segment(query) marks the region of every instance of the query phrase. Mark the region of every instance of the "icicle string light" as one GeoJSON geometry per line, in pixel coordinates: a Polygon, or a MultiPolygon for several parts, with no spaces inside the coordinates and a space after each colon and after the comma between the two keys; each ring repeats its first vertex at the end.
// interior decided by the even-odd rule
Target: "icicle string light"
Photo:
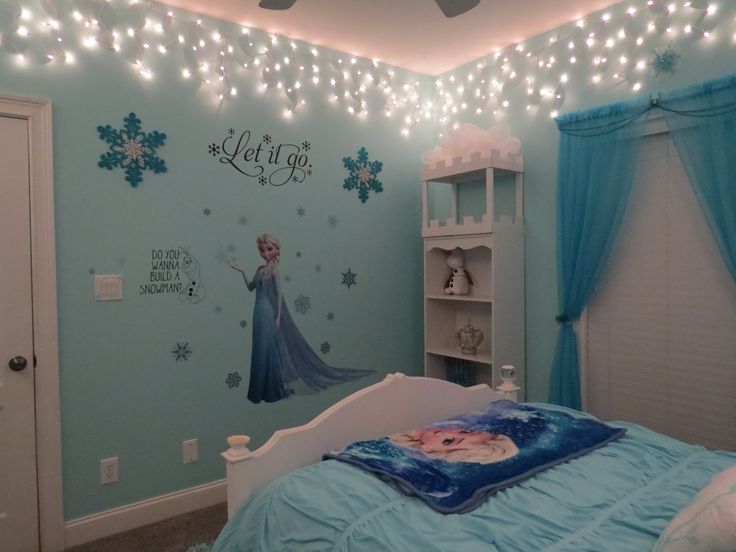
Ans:
{"type": "Polygon", "coordinates": [[[462,120],[473,114],[501,118],[512,108],[524,109],[531,115],[557,116],[565,101],[567,88],[577,86],[627,85],[632,93],[637,93],[651,70],[652,51],[666,43],[676,47],[680,41],[714,40],[720,27],[731,26],[722,33],[731,47],[736,46],[736,28],[733,17],[723,17],[717,4],[708,0],[671,1],[639,0],[624,11],[596,13],[549,32],[546,40],[534,40],[535,48],[524,43],[514,44],[434,80],[434,86],[397,77],[391,68],[377,61],[320,48],[256,29],[199,18],[195,15],[146,0],[5,0],[0,3],[0,49],[17,58],[17,66],[55,64],[78,65],[83,50],[104,50],[123,58],[143,80],[155,80],[157,64],[177,64],[181,81],[196,82],[211,90],[217,102],[237,99],[244,71],[259,77],[259,91],[273,96],[282,102],[284,116],[291,117],[305,105],[310,90],[320,91],[331,101],[356,117],[368,116],[368,93],[380,92],[383,114],[401,124],[401,134],[407,136],[420,121],[439,125],[440,130],[457,127],[462,120]],[[583,82],[574,82],[573,74],[582,75],[583,82]]]}

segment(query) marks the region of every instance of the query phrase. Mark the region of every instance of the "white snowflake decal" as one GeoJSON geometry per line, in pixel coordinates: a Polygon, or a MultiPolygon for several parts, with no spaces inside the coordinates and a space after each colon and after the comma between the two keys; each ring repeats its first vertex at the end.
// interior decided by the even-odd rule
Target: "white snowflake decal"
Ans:
{"type": "Polygon", "coordinates": [[[358,195],[361,202],[366,203],[369,197],[369,192],[379,193],[383,191],[382,184],[375,176],[382,171],[382,162],[368,160],[368,153],[365,147],[361,147],[358,153],[357,159],[346,157],[343,158],[344,167],[350,171],[349,177],[344,180],[343,188],[349,190],[358,189],[358,195]]]}
{"type": "Polygon", "coordinates": [[[537,413],[529,411],[517,410],[510,410],[498,416],[501,419],[511,419],[520,421],[525,423],[539,417],[537,413]]]}
{"type": "Polygon", "coordinates": [[[124,128],[117,130],[108,125],[97,127],[99,137],[110,145],[109,150],[100,156],[98,166],[112,171],[116,166],[125,169],[126,179],[134,188],[143,180],[142,174],[144,170],[151,170],[155,173],[163,173],[168,171],[165,162],[155,154],[158,147],[164,145],[166,134],[155,131],[148,133],[141,132],[140,121],[134,113],[130,113],[124,120],[124,128]]]}

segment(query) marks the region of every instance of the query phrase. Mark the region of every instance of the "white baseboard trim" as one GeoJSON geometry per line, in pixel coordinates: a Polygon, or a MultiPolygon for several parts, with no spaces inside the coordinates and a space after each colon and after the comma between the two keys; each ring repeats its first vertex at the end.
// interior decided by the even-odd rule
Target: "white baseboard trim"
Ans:
{"type": "Polygon", "coordinates": [[[82,544],[178,515],[227,501],[226,488],[226,480],[223,479],[108,510],[66,522],[64,528],[66,548],[82,544]]]}

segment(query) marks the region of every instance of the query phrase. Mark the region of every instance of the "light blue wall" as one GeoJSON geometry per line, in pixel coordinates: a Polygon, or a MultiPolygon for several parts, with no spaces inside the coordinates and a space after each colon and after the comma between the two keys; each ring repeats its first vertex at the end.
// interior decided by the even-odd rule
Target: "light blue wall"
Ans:
{"type": "MultiPolygon", "coordinates": [[[[257,92],[259,79],[245,70],[237,77],[238,97],[220,105],[208,89],[182,79],[174,55],[153,67],[156,75],[150,82],[140,79],[129,64],[109,51],[76,49],[77,63],[19,66],[14,56],[0,54],[0,92],[51,99],[53,105],[64,500],[65,518],[69,519],[225,477],[222,457],[228,434],[249,433],[257,447],[277,428],[304,423],[337,399],[394,371],[421,374],[422,344],[420,206],[420,153],[429,146],[430,133],[418,129],[409,140],[400,135],[401,122],[382,116],[382,92],[368,93],[369,117],[358,119],[328,100],[324,86],[303,89],[307,103],[289,121],[282,116],[282,104],[270,93],[257,92]],[[281,273],[286,301],[303,335],[319,355],[332,365],[375,370],[375,376],[329,389],[317,395],[297,396],[275,403],[253,405],[247,399],[254,294],[247,292],[240,275],[216,258],[221,247],[252,275],[261,262],[254,239],[261,232],[272,232],[282,243],[281,273]],[[208,153],[208,144],[222,141],[229,127],[271,135],[276,142],[310,142],[309,158],[314,172],[304,183],[262,187],[220,163],[208,153]],[[144,131],[162,130],[168,137],[159,152],[169,169],[164,175],[147,172],[137,189],[127,184],[120,169],[110,172],[96,165],[106,146],[97,136],[98,124],[119,128],[131,110],[139,116],[144,131]],[[186,247],[199,262],[207,297],[198,304],[179,301],[175,295],[140,296],[139,285],[149,279],[152,249],[186,247]],[[343,157],[356,157],[359,147],[366,146],[372,160],[382,161],[383,191],[362,204],[355,191],[343,190],[343,157]],[[122,274],[125,284],[123,302],[94,302],[92,269],[98,274],[122,274]],[[99,484],[99,460],[113,456],[119,457],[120,482],[105,486],[99,484]],[[182,465],[181,441],[198,437],[200,462],[182,465]],[[171,352],[177,343],[188,343],[192,351],[189,361],[176,361],[171,352]],[[293,303],[301,293],[311,300],[307,314],[296,313],[293,303]],[[357,284],[349,289],[340,284],[348,267],[357,275],[357,284]],[[235,370],[244,380],[232,390],[224,381],[235,370]],[[323,341],[332,345],[328,354],[318,352],[323,341]],[[329,216],[338,218],[335,229],[327,225],[329,216]]],[[[430,86],[429,79],[396,70],[398,74],[430,86]]],[[[76,34],[69,32],[64,41],[76,44],[76,34]]]]}
{"type": "MultiPolygon", "coordinates": [[[[419,167],[422,152],[438,140],[433,124],[417,125],[408,140],[399,136],[401,121],[380,116],[383,93],[368,93],[369,117],[359,120],[327,100],[324,86],[301,90],[308,103],[290,121],[282,117],[282,102],[258,89],[259,79],[249,70],[237,75],[238,98],[219,104],[208,89],[182,80],[174,56],[154,66],[155,78],[141,81],[129,63],[105,50],[77,49],[77,64],[19,65],[13,55],[0,54],[0,92],[46,98],[53,102],[65,518],[72,518],[224,477],[220,455],[226,434],[250,432],[257,447],[277,428],[302,423],[345,394],[392,371],[421,373],[422,325],[419,167]],[[315,349],[326,340],[333,348],[324,358],[335,365],[376,369],[375,377],[327,390],[321,394],[254,406],[246,400],[253,301],[238,275],[216,258],[221,246],[251,274],[260,263],[255,246],[255,235],[274,232],[282,241],[281,269],[286,299],[303,334],[315,349]],[[314,175],[302,184],[263,188],[220,165],[207,152],[207,145],[223,138],[228,127],[270,134],[278,142],[310,141],[314,175]],[[128,186],[120,170],[109,172],[96,166],[106,146],[97,136],[97,124],[119,126],[131,110],[141,118],[144,131],[162,130],[168,137],[160,152],[170,170],[162,175],[147,173],[137,189],[128,186]],[[172,296],[140,296],[137,287],[149,278],[151,249],[185,247],[200,261],[207,299],[193,306],[172,296]],[[356,194],[342,189],[344,156],[355,157],[361,145],[385,165],[379,176],[385,190],[361,205],[356,194]],[[98,274],[121,274],[126,282],[123,302],[94,302],[91,269],[98,274]],[[99,486],[99,459],[120,457],[120,483],[99,486]],[[200,462],[181,465],[181,440],[199,438],[200,462]],[[180,342],[188,342],[193,352],[188,361],[175,361],[170,351],[180,342]],[[311,309],[304,315],[294,312],[294,300],[301,294],[310,297],[311,309]],[[347,267],[357,273],[358,285],[348,290],[339,283],[347,267]],[[243,379],[238,388],[228,389],[224,378],[236,370],[243,379]],[[336,229],[327,225],[329,215],[339,219],[336,229]],[[335,312],[334,322],[327,321],[326,312],[335,312]],[[237,223],[244,214],[248,225],[237,223]]],[[[546,399],[548,374],[556,337],[555,206],[557,130],[547,115],[525,111],[520,98],[505,117],[522,143],[526,161],[527,385],[531,400],[546,399]]],[[[682,57],[675,76],[644,79],[642,93],[670,88],[736,71],[731,24],[713,41],[677,42],[682,57]]],[[[586,64],[571,72],[564,112],[630,97],[627,87],[593,88],[586,64]]],[[[424,97],[435,99],[433,79],[397,70],[397,76],[418,81],[424,97]]],[[[498,121],[488,114],[466,118],[485,128],[498,121]]],[[[565,28],[546,33],[528,43],[540,45],[565,28]]],[[[721,7],[722,21],[733,21],[733,9],[721,7]]],[[[451,72],[461,77],[475,62],[451,72]]],[[[77,41],[70,25],[66,43],[77,41]]]]}
{"type": "MultiPolygon", "coordinates": [[[[505,115],[496,117],[487,112],[478,117],[468,108],[469,115],[457,118],[459,122],[470,121],[484,129],[501,121],[508,122],[514,135],[520,138],[525,159],[526,288],[526,383],[529,400],[542,401],[547,399],[549,373],[557,337],[557,326],[554,321],[557,311],[556,244],[556,169],[558,134],[554,121],[549,117],[549,102],[527,112],[525,87],[522,83],[510,94],[511,104],[505,115]]],[[[649,71],[640,72],[642,89],[634,93],[629,85],[591,84],[593,61],[578,54],[579,63],[566,69],[570,79],[566,87],[566,100],[560,112],[568,112],[630,98],[634,94],[649,94],[736,72],[736,26],[734,20],[736,5],[732,2],[720,2],[716,14],[706,17],[706,23],[717,27],[711,39],[689,38],[682,33],[684,19],[694,13],[682,7],[672,18],[679,33],[673,36],[643,33],[647,39],[643,53],[633,57],[625,50],[614,49],[608,53],[612,69],[607,72],[610,77],[622,52],[635,61],[642,58],[649,60],[652,51],[671,42],[680,56],[675,73],[656,77],[649,71]]],[[[559,39],[570,32],[572,24],[549,31],[525,42],[525,51],[538,52],[545,49],[551,38],[559,39]]],[[[474,71],[478,61],[489,62],[491,57],[477,60],[440,76],[446,84],[451,74],[456,78],[455,84],[467,82],[466,75],[474,71]]],[[[642,10],[643,2],[624,2],[609,10],[612,21],[620,20],[631,4],[642,10]]],[[[599,23],[603,11],[589,17],[584,36],[593,29],[599,30],[599,23]]],[[[644,26],[657,18],[645,8],[637,20],[644,26]]],[[[608,33],[598,31],[598,38],[614,36],[619,26],[611,24],[608,33]]],[[[558,64],[564,64],[563,55],[557,54],[558,64]]]]}

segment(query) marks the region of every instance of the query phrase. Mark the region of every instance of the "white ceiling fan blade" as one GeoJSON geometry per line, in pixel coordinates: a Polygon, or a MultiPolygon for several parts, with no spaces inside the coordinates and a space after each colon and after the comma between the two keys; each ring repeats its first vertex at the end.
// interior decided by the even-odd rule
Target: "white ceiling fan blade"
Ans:
{"type": "Polygon", "coordinates": [[[435,1],[445,16],[451,18],[462,14],[477,6],[481,0],[435,0],[435,1]]]}
{"type": "Polygon", "coordinates": [[[291,8],[297,0],[260,0],[258,6],[265,9],[276,10],[285,10],[291,8]]]}

